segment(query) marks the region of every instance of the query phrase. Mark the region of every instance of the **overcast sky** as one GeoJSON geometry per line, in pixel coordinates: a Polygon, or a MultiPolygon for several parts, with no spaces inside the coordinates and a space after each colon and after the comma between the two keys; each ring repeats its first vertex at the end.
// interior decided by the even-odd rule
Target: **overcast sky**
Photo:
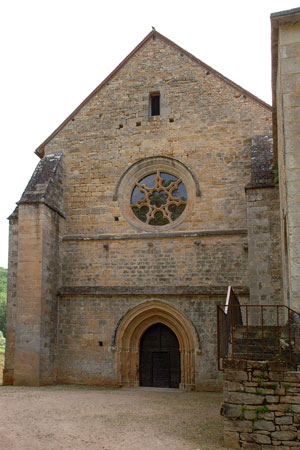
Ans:
{"type": "Polygon", "coordinates": [[[127,55],[150,32],[152,25],[161,33],[224,75],[267,102],[271,104],[270,73],[270,13],[298,7],[300,2],[289,0],[214,0],[153,0],[149,1],[135,0],[116,0],[109,2],[102,0],[8,0],[1,2],[0,14],[1,62],[1,117],[0,212],[0,266],[7,267],[8,216],[13,210],[39,160],[34,151],[81,102],[127,55]]]}

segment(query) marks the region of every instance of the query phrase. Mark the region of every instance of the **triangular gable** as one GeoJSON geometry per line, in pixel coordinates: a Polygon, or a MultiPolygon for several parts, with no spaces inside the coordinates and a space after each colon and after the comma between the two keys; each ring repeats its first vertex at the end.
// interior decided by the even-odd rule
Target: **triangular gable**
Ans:
{"type": "Polygon", "coordinates": [[[155,30],[153,30],[146,36],[124,60],[102,81],[80,105],[73,111],[51,135],[34,151],[41,159],[44,155],[44,148],[65,126],[81,109],[84,106],[91,100],[93,96],[101,90],[118,72],[150,39],[160,39],[177,50],[179,52],[185,55],[198,64],[201,68],[206,70],[240,92],[253,100],[261,106],[271,111],[272,111],[272,107],[268,104],[251,93],[235,83],[188,52],[155,30]]]}

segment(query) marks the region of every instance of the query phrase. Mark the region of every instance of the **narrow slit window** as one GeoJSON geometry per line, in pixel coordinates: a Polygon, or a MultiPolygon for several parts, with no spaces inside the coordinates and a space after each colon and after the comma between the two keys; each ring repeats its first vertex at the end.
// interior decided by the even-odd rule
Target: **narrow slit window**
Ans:
{"type": "Polygon", "coordinates": [[[154,94],[150,94],[150,114],[151,116],[155,116],[160,115],[160,93],[152,93],[154,94]]]}

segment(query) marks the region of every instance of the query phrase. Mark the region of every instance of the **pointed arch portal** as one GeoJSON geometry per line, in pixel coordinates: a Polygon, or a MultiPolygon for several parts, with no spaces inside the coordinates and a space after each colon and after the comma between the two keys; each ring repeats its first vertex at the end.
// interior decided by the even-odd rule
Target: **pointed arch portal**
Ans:
{"type": "Polygon", "coordinates": [[[162,323],[158,322],[147,329],[141,337],[139,351],[139,380],[140,386],[166,387],[169,388],[179,388],[181,375],[180,364],[179,342],[174,332],[168,327],[162,323]]]}
{"type": "MultiPolygon", "coordinates": [[[[159,324],[168,328],[178,342],[180,375],[179,376],[180,381],[179,388],[192,391],[195,387],[195,354],[199,347],[199,341],[198,336],[194,327],[190,320],[183,314],[171,305],[154,299],[153,301],[145,302],[137,306],[131,310],[125,315],[117,328],[114,343],[116,349],[117,367],[117,378],[122,386],[139,386],[141,378],[143,383],[143,375],[140,371],[140,362],[142,358],[140,354],[140,345],[143,344],[142,336],[147,336],[147,331],[151,327],[159,324]]],[[[166,351],[161,347],[152,358],[152,365],[165,364],[158,360],[164,355],[157,354],[161,351],[166,351]]],[[[164,370],[161,365],[159,370],[164,370]]]]}

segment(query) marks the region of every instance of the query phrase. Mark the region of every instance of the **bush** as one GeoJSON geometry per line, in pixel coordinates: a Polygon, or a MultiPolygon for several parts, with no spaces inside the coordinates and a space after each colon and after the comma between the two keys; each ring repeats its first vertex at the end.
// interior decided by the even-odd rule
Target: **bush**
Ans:
{"type": "Polygon", "coordinates": [[[2,331],[0,331],[0,346],[5,346],[6,340],[3,335],[2,331]]]}
{"type": "Polygon", "coordinates": [[[0,266],[0,330],[3,334],[5,338],[5,333],[6,313],[6,307],[7,287],[7,269],[1,268],[0,266]]]}

